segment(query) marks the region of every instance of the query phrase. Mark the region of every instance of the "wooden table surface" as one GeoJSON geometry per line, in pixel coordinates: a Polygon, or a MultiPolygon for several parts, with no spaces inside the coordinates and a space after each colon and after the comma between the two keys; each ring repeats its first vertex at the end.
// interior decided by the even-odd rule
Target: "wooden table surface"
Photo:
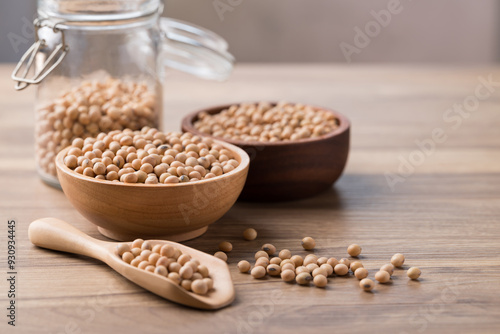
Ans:
{"type": "Polygon", "coordinates": [[[96,260],[36,248],[27,239],[28,224],[36,218],[51,216],[65,220],[94,237],[102,239],[95,227],[74,210],[61,191],[48,187],[39,180],[34,168],[33,133],[33,112],[34,88],[16,93],[9,78],[12,65],[0,65],[0,208],[2,223],[0,248],[2,273],[0,282],[1,333],[271,333],[322,332],[331,328],[349,332],[436,333],[499,333],[500,327],[500,84],[482,86],[484,81],[500,81],[500,67],[335,66],[331,65],[249,65],[241,64],[227,83],[206,82],[178,73],[171,73],[165,86],[165,110],[164,125],[167,130],[177,130],[183,115],[200,107],[238,101],[273,100],[299,101],[334,108],[348,116],[352,122],[352,147],[345,173],[332,189],[314,198],[293,202],[273,204],[238,203],[203,236],[186,244],[212,254],[221,240],[229,240],[235,246],[228,259],[238,297],[231,306],[216,312],[199,311],[173,304],[137,287],[96,260]],[[240,259],[250,259],[261,244],[269,242],[303,255],[299,240],[310,235],[317,240],[316,254],[344,258],[349,243],[358,243],[364,248],[361,260],[370,271],[370,276],[397,251],[406,254],[407,265],[421,267],[422,279],[410,282],[402,269],[396,272],[391,285],[377,285],[374,293],[362,293],[355,278],[331,278],[326,289],[285,284],[279,279],[256,280],[237,271],[236,264],[240,259]],[[17,316],[15,331],[7,325],[7,219],[17,219],[17,316]],[[241,232],[250,225],[259,231],[258,240],[243,242],[241,232]],[[427,154],[419,153],[417,143],[426,142],[427,154]],[[404,171],[400,161],[412,161],[413,165],[404,171]],[[387,181],[387,174],[394,183],[392,189],[387,181]]]}

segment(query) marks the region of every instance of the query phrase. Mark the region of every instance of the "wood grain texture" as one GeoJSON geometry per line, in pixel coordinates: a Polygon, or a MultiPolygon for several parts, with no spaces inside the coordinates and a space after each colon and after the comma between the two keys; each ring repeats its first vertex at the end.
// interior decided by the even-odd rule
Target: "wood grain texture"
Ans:
{"type": "MultiPolygon", "coordinates": [[[[251,143],[240,140],[227,140],[228,142],[241,148],[247,153],[251,161],[247,179],[239,199],[260,202],[267,202],[293,200],[307,198],[326,190],[339,178],[346,164],[349,152],[350,124],[347,118],[340,113],[329,110],[335,114],[339,127],[330,133],[318,138],[310,138],[296,142],[286,142],[264,143],[255,142],[251,143]]],[[[194,127],[193,123],[198,120],[198,113],[205,112],[209,114],[215,114],[229,108],[230,104],[201,110],[191,113],[182,120],[182,130],[204,135],[194,127]]]]}
{"type": "MultiPolygon", "coordinates": [[[[231,306],[215,313],[193,310],[170,303],[134,285],[97,260],[37,248],[28,241],[27,229],[30,222],[41,217],[53,216],[65,220],[93,237],[104,240],[97,230],[73,208],[62,192],[42,184],[34,171],[33,132],[33,90],[16,93],[9,78],[12,66],[0,66],[0,210],[3,223],[0,238],[1,249],[6,249],[6,219],[17,218],[18,272],[18,325],[14,331],[21,333],[106,333],[110,331],[164,333],[166,328],[182,333],[269,333],[320,332],[334,329],[347,332],[444,333],[498,333],[500,329],[500,286],[500,186],[500,94],[497,89],[454,128],[442,119],[445,112],[475,92],[479,76],[500,81],[500,67],[419,67],[303,65],[240,65],[227,84],[204,82],[181,74],[171,73],[165,86],[165,129],[179,130],[180,121],[187,113],[207,106],[241,101],[270,100],[290,100],[330,107],[346,115],[352,123],[352,146],[345,172],[333,188],[313,198],[287,203],[238,203],[202,237],[184,244],[212,254],[221,240],[230,240],[235,247],[228,258],[237,298],[231,306]],[[405,253],[408,265],[421,267],[421,281],[409,281],[397,270],[392,285],[377,286],[374,294],[361,293],[354,278],[332,278],[325,290],[282,283],[279,279],[255,280],[237,271],[236,264],[239,259],[251,259],[262,243],[273,242],[278,249],[287,248],[301,255],[300,239],[308,235],[316,238],[316,254],[343,257],[349,244],[355,242],[364,247],[361,259],[371,275],[396,252],[405,253]],[[436,127],[444,128],[448,137],[392,191],[386,183],[384,172],[397,172],[400,156],[406,159],[417,147],[415,142],[427,139],[436,127]],[[258,239],[248,242],[241,238],[242,229],[251,226],[259,231],[258,239]]],[[[6,279],[0,279],[0,307],[6,306],[6,279]]],[[[0,333],[14,332],[3,319],[0,323],[0,333]]],[[[4,269],[6,250],[0,256],[4,269]]]]}

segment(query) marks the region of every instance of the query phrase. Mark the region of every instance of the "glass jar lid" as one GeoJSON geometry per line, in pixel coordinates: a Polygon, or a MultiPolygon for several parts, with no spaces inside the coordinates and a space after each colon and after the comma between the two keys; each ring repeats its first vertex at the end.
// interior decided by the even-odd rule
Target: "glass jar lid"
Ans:
{"type": "Polygon", "coordinates": [[[127,21],[147,22],[153,24],[158,23],[162,38],[158,60],[165,66],[195,75],[202,78],[216,80],[224,80],[231,74],[235,58],[227,51],[228,46],[225,40],[218,35],[201,27],[178,20],[166,18],[157,19],[164,8],[161,0],[38,0],[39,8],[38,12],[40,17],[35,20],[35,42],[21,58],[11,76],[16,82],[15,89],[20,90],[25,88],[32,84],[38,84],[54,69],[62,62],[68,52],[71,52],[71,46],[66,44],[64,36],[66,29],[102,30],[113,29],[119,29],[130,26],[121,24],[127,21]],[[46,27],[51,28],[54,34],[60,34],[60,43],[56,45],[50,45],[51,52],[40,69],[36,71],[31,79],[27,77],[38,53],[43,49],[49,48],[48,41],[43,38],[39,38],[38,30],[46,27]]]}

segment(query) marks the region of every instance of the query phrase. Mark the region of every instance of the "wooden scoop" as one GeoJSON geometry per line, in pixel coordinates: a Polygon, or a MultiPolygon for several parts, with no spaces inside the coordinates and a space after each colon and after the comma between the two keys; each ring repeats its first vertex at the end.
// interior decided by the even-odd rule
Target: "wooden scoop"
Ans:
{"type": "Polygon", "coordinates": [[[225,262],[213,256],[178,243],[160,240],[149,240],[153,246],[157,244],[169,244],[198,260],[208,268],[215,287],[205,295],[198,295],[186,290],[165,277],[135,267],[123,261],[117,253],[116,248],[119,243],[115,242],[108,242],[95,239],[89,236],[65,222],[55,218],[42,218],[32,222],[29,227],[29,239],[34,245],[45,248],[88,256],[100,260],[131,281],[144,288],[162,297],[171,301],[196,308],[215,310],[228,305],[234,300],[235,292],[228,266],[225,262]]]}

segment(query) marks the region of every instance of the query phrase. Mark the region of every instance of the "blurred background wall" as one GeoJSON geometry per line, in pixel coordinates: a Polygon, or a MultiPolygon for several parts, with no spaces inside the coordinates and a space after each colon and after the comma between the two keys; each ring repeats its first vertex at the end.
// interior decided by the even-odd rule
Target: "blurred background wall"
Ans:
{"type": "MultiPolygon", "coordinates": [[[[400,6],[394,6],[396,0],[343,1],[334,0],[166,0],[165,15],[195,23],[213,30],[227,39],[231,50],[239,62],[412,62],[439,63],[492,63],[500,60],[500,3],[494,0],[471,1],[467,0],[424,0],[420,1],[400,0],[400,6]]],[[[32,41],[31,25],[36,9],[36,0],[3,0],[0,4],[0,62],[17,61],[32,41]]]]}

